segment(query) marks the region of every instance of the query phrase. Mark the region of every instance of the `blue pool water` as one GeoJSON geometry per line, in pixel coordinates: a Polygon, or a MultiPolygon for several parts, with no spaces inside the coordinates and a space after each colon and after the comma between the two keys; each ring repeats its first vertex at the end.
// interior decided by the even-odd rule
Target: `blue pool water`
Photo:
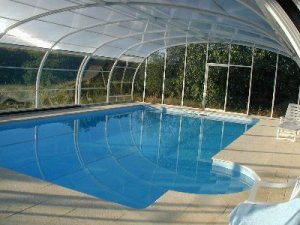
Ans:
{"type": "Polygon", "coordinates": [[[230,122],[194,114],[185,114],[141,106],[136,106],[89,113],[71,115],[3,124],[0,127],[0,166],[82,192],[110,201],[135,208],[143,208],[152,204],[161,196],[169,190],[184,192],[206,194],[220,194],[238,192],[248,189],[253,183],[253,179],[241,172],[238,166],[233,169],[223,167],[212,161],[212,157],[255,124],[255,121],[230,122]]]}

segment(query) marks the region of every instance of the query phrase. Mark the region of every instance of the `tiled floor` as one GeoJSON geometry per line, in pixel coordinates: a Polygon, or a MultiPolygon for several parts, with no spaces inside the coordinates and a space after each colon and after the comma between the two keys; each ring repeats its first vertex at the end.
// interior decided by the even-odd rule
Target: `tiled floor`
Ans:
{"type": "MultiPolygon", "coordinates": [[[[209,196],[181,193],[170,191],[164,195],[154,204],[146,209],[140,210],[135,210],[88,196],[84,194],[55,185],[4,169],[0,167],[0,224],[7,225],[14,224],[37,225],[92,224],[131,224],[216,224],[228,224],[228,215],[235,205],[247,198],[248,193],[209,196]]],[[[300,140],[294,143],[286,140],[275,140],[276,128],[278,123],[278,119],[260,118],[260,122],[255,126],[217,155],[214,158],[228,160],[250,167],[264,180],[285,182],[289,178],[300,176],[300,140]]],[[[289,190],[278,190],[264,189],[259,191],[258,196],[259,200],[274,201],[281,201],[288,198],[289,190]]]]}

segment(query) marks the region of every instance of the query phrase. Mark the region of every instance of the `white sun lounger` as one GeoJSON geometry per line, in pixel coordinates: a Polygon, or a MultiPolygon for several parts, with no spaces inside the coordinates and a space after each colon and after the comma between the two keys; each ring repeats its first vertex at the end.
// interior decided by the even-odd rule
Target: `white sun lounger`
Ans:
{"type": "Polygon", "coordinates": [[[282,138],[292,138],[293,141],[295,141],[297,136],[298,131],[300,131],[300,105],[290,103],[287,109],[285,117],[281,117],[280,119],[280,123],[277,130],[277,139],[282,138]]]}
{"type": "Polygon", "coordinates": [[[288,183],[281,183],[259,182],[254,186],[252,190],[248,199],[244,202],[235,207],[229,216],[230,218],[230,225],[299,225],[300,223],[300,178],[289,181],[288,183]],[[289,201],[277,204],[270,204],[259,202],[255,202],[256,193],[259,187],[278,188],[285,188],[293,186],[294,184],[294,188],[289,201]]]}

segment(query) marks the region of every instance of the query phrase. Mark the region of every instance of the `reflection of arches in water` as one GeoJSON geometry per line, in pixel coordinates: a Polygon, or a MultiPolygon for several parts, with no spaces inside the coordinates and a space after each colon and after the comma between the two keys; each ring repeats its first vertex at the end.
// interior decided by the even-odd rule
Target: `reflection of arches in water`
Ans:
{"type": "MultiPolygon", "coordinates": [[[[128,203],[130,203],[131,206],[134,205],[139,208],[140,207],[144,207],[143,203],[135,202],[134,198],[127,197],[127,196],[115,190],[97,177],[89,167],[90,163],[86,163],[83,158],[80,150],[78,138],[79,130],[79,126],[80,121],[76,120],[78,121],[74,121],[74,140],[75,150],[76,154],[81,166],[85,173],[86,174],[98,185],[105,189],[114,195],[118,196],[120,201],[123,199],[124,200],[128,203]]],[[[120,163],[118,159],[111,150],[109,142],[107,136],[107,132],[108,116],[106,116],[105,123],[105,129],[104,135],[105,133],[105,139],[108,149],[110,152],[110,157],[126,175],[132,178],[137,179],[145,183],[151,188],[156,187],[152,183],[146,180],[143,180],[133,174],[129,171],[120,163]]],[[[149,200],[151,204],[160,196],[166,191],[159,188],[159,190],[158,191],[154,191],[154,194],[152,194],[152,199],[149,200]]],[[[107,196],[110,200],[111,200],[111,196],[107,196]]],[[[101,197],[105,198],[105,195],[101,197]]],[[[118,202],[116,199],[114,201],[118,202]]]]}
{"type": "MultiPolygon", "coordinates": [[[[126,201],[127,203],[132,201],[133,200],[129,198],[114,190],[109,186],[97,178],[89,168],[87,165],[90,163],[85,163],[80,150],[78,138],[80,124],[80,120],[75,120],[74,123],[74,143],[75,151],[76,155],[84,173],[92,180],[95,184],[96,185],[118,197],[121,202],[122,199],[126,201]]],[[[111,198],[112,198],[112,196],[108,196],[111,198]]]]}
{"type": "Polygon", "coordinates": [[[39,146],[39,133],[38,128],[40,127],[36,126],[34,128],[34,146],[36,162],[40,175],[43,180],[45,180],[45,176],[41,166],[40,158],[38,154],[39,146]]]}

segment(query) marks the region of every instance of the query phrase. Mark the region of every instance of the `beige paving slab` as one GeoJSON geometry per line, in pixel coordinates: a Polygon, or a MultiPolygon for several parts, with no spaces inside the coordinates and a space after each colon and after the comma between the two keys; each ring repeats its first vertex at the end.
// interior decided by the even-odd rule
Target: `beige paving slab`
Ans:
{"type": "MultiPolygon", "coordinates": [[[[144,209],[133,209],[92,197],[88,195],[10,171],[0,167],[0,224],[6,225],[13,224],[45,224],[49,225],[114,224],[152,224],[208,224],[215,225],[228,224],[228,215],[237,204],[247,199],[249,192],[221,195],[199,195],[169,191],[158,199],[154,204],[144,209]]],[[[252,169],[264,180],[285,182],[289,179],[300,175],[300,138],[295,143],[287,140],[277,140],[275,135],[279,120],[261,117],[259,123],[215,156],[215,158],[235,162],[246,166],[252,169]]],[[[292,190],[259,189],[257,197],[259,201],[276,202],[287,200],[292,190]]],[[[97,106],[91,110],[98,110],[97,106]]],[[[21,119],[19,115],[14,118],[21,119]]]]}

